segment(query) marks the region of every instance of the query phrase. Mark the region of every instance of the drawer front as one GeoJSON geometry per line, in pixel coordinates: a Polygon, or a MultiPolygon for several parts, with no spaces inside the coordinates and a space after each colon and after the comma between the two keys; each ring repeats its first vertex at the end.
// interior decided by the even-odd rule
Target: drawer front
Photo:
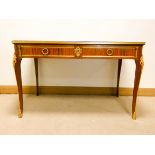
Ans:
{"type": "Polygon", "coordinates": [[[63,58],[122,58],[133,59],[137,58],[137,48],[128,46],[124,47],[103,46],[93,45],[95,46],[83,45],[80,46],[76,45],[54,45],[50,46],[20,46],[19,55],[22,57],[44,57],[63,58]]]}
{"type": "Polygon", "coordinates": [[[21,57],[74,57],[74,46],[22,46],[21,45],[20,50],[21,57]]]}
{"type": "Polygon", "coordinates": [[[118,58],[116,57],[123,58],[137,58],[137,48],[135,47],[81,47],[82,53],[82,57],[88,58],[91,57],[89,58],[93,57],[114,58],[118,58]]]}

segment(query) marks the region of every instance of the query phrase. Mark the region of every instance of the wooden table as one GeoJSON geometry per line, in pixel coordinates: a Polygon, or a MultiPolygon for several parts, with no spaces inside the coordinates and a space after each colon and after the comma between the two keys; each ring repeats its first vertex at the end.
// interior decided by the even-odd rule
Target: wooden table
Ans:
{"type": "Polygon", "coordinates": [[[31,41],[15,40],[11,42],[14,44],[15,51],[14,53],[13,64],[14,66],[17,83],[19,96],[19,115],[18,113],[19,118],[21,118],[23,114],[23,94],[22,89],[21,66],[21,62],[22,58],[34,58],[34,62],[35,66],[37,95],[39,94],[38,83],[38,58],[60,58],[83,59],[117,59],[118,61],[118,66],[117,85],[117,89],[116,96],[119,96],[119,83],[122,61],[122,59],[131,59],[135,60],[136,67],[135,74],[134,88],[133,92],[132,111],[132,117],[135,121],[136,117],[136,102],[140,79],[144,63],[143,60],[142,52],[142,48],[145,43],[143,42],[83,42],[85,41],[80,42],[76,42],[54,41],[31,41]]]}

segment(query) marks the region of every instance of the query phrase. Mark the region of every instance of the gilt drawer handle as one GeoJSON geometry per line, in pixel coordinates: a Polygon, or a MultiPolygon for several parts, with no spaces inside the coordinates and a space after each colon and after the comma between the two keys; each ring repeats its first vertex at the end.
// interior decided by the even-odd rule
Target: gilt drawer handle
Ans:
{"type": "Polygon", "coordinates": [[[82,54],[82,49],[80,47],[76,47],[74,50],[75,55],[78,57],[82,54]]]}
{"type": "Polygon", "coordinates": [[[108,49],[106,52],[108,56],[114,55],[113,54],[113,50],[112,49],[108,49]]]}
{"type": "Polygon", "coordinates": [[[47,48],[43,48],[45,49],[42,49],[42,54],[44,55],[48,55],[49,54],[49,50],[47,48]]]}

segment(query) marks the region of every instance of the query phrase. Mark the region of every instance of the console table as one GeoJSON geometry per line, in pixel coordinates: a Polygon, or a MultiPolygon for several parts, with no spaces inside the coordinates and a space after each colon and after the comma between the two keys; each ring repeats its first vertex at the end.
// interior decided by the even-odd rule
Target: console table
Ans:
{"type": "Polygon", "coordinates": [[[144,63],[143,60],[142,52],[142,48],[145,43],[143,42],[91,42],[83,41],[79,42],[79,41],[75,42],[69,41],[70,42],[62,41],[31,41],[15,40],[11,42],[15,45],[14,46],[15,50],[13,59],[13,63],[15,71],[16,78],[19,96],[19,110],[18,117],[21,118],[23,114],[23,94],[22,89],[21,66],[21,62],[22,58],[34,58],[35,69],[36,77],[36,89],[37,95],[39,94],[38,83],[38,58],[55,58],[86,59],[117,59],[118,61],[117,87],[116,96],[119,96],[119,83],[122,61],[122,59],[131,59],[135,60],[136,67],[135,72],[134,88],[133,92],[132,111],[132,117],[135,121],[136,117],[136,102],[138,89],[139,87],[140,79],[144,63]]]}

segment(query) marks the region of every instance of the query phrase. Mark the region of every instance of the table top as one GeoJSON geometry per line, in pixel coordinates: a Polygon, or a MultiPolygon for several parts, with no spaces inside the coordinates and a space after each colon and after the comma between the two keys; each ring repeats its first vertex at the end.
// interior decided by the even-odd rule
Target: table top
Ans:
{"type": "Polygon", "coordinates": [[[145,42],[119,42],[111,41],[113,42],[109,41],[38,41],[34,40],[36,41],[30,40],[13,40],[12,43],[15,44],[58,44],[58,45],[63,44],[67,44],[69,45],[76,44],[78,45],[83,44],[94,45],[92,44],[97,45],[145,45],[145,42]]]}

